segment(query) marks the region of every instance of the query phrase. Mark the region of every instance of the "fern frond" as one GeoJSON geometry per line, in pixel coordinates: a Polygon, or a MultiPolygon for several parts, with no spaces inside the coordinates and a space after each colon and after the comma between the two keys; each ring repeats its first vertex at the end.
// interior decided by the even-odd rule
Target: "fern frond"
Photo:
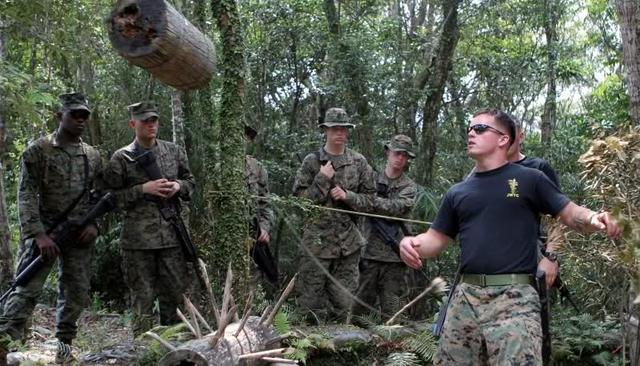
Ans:
{"type": "Polygon", "coordinates": [[[437,347],[437,340],[433,334],[429,331],[425,331],[415,336],[409,337],[402,341],[402,345],[404,349],[411,351],[418,355],[425,361],[432,361],[436,351],[437,347]]]}
{"type": "Polygon", "coordinates": [[[275,329],[278,334],[285,334],[291,331],[291,328],[288,317],[288,313],[284,311],[279,311],[276,315],[274,319],[273,325],[275,329]]]}
{"type": "Polygon", "coordinates": [[[376,334],[386,341],[393,341],[407,336],[406,330],[403,326],[397,325],[393,325],[389,326],[385,325],[376,325],[370,328],[372,332],[376,334]]]}
{"type": "Polygon", "coordinates": [[[393,353],[389,354],[389,355],[385,361],[384,366],[420,366],[421,362],[420,358],[416,354],[409,352],[401,352],[397,353],[393,353]]]}

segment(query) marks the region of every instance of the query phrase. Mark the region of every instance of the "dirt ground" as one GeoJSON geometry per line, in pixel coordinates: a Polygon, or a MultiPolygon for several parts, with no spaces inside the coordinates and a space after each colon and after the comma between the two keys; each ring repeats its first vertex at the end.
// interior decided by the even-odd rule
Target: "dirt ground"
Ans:
{"type": "MultiPolygon", "coordinates": [[[[74,342],[73,353],[77,360],[77,365],[130,365],[135,364],[136,352],[132,334],[126,325],[128,322],[125,316],[120,314],[96,313],[85,311],[79,322],[78,336],[74,342]]],[[[32,331],[27,343],[15,352],[9,354],[8,361],[10,365],[32,366],[49,365],[55,365],[54,360],[56,351],[55,326],[55,308],[46,307],[39,305],[33,315],[32,331]]]]}

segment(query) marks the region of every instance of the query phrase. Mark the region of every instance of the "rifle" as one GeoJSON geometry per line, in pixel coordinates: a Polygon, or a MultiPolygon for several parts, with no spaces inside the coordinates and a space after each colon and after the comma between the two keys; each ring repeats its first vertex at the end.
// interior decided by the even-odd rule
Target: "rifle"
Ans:
{"type": "Polygon", "coordinates": [[[276,261],[273,257],[268,245],[261,244],[257,241],[260,234],[260,229],[257,217],[254,217],[251,224],[252,235],[254,242],[251,250],[251,254],[254,262],[260,270],[264,273],[266,277],[271,283],[276,284],[279,278],[279,274],[276,261]]]}
{"type": "Polygon", "coordinates": [[[559,272],[552,286],[552,288],[557,288],[559,292],[561,302],[566,299],[572,306],[576,311],[576,312],[580,312],[580,311],[577,306],[573,300],[570,290],[567,287],[565,283],[561,280],[560,276],[559,272]]]}
{"type": "MultiPolygon", "coordinates": [[[[116,207],[116,197],[110,192],[100,198],[100,200],[93,206],[89,212],[82,217],[79,221],[73,222],[69,220],[64,221],[58,225],[47,230],[46,234],[50,236],[54,242],[58,247],[62,247],[71,239],[77,235],[80,230],[116,207]]],[[[8,295],[19,286],[24,286],[29,283],[34,276],[38,273],[47,262],[39,253],[31,262],[23,268],[15,278],[10,287],[0,298],[0,303],[5,300],[8,295]]]]}
{"type": "Polygon", "coordinates": [[[536,285],[540,300],[541,308],[541,317],[542,339],[542,361],[545,366],[549,365],[552,351],[551,344],[551,337],[549,329],[550,311],[550,306],[545,279],[546,275],[544,271],[538,270],[536,274],[536,285]]]}
{"type": "Polygon", "coordinates": [[[446,314],[451,301],[456,289],[461,277],[461,273],[460,268],[458,268],[448,296],[446,302],[443,302],[439,310],[437,320],[433,327],[432,332],[435,337],[440,337],[446,317],[446,314]]]}
{"type": "MultiPolygon", "coordinates": [[[[198,263],[198,252],[182,219],[179,214],[177,197],[173,197],[169,200],[159,199],[152,195],[146,195],[145,199],[156,202],[162,217],[173,227],[178,237],[186,261],[192,263],[197,276],[204,288],[206,288],[206,280],[198,263]]],[[[152,150],[148,150],[132,158],[145,172],[150,180],[155,180],[163,178],[162,173],[158,165],[152,150]]]]}

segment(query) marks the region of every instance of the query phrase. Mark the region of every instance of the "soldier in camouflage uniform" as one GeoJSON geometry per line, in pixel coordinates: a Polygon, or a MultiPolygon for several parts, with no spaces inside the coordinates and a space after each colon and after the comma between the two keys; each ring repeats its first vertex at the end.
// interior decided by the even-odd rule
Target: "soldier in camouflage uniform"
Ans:
{"type": "Polygon", "coordinates": [[[475,114],[468,129],[468,153],[476,162],[476,172],[466,180],[453,186],[445,195],[436,218],[428,231],[415,237],[404,237],[400,244],[400,253],[404,263],[418,270],[422,264],[421,257],[434,257],[441,253],[453,239],[458,238],[461,246],[460,282],[453,294],[434,361],[434,365],[542,365],[541,343],[540,302],[533,284],[537,263],[539,218],[541,213],[559,217],[563,224],[582,232],[604,231],[612,238],[620,237],[621,229],[606,212],[597,213],[571,202],[543,172],[508,162],[507,151],[515,139],[515,123],[507,113],[494,109],[486,109],[475,114]]]}
{"type": "Polygon", "coordinates": [[[152,102],[142,102],[128,106],[131,116],[129,125],[135,132],[135,138],[132,143],[116,151],[111,158],[103,177],[108,187],[114,191],[118,199],[118,206],[125,211],[120,240],[123,258],[123,270],[126,282],[130,290],[130,298],[133,309],[133,332],[136,337],[151,328],[154,322],[153,310],[155,298],[158,298],[160,310],[160,324],[165,325],[177,323],[176,308],[181,302],[188,280],[187,264],[181,248],[179,238],[173,226],[162,217],[157,200],[171,200],[180,207],[184,222],[187,210],[185,202],[190,200],[195,188],[194,178],[189,168],[186,152],[177,145],[157,138],[159,119],[157,106],[152,102]],[[143,169],[134,159],[145,150],[152,150],[164,178],[151,181],[143,169]]]}
{"type": "MultiPolygon", "coordinates": [[[[406,279],[407,269],[398,254],[398,244],[404,235],[402,222],[373,218],[367,218],[365,228],[368,240],[360,264],[360,282],[358,292],[358,298],[373,307],[379,299],[382,318],[387,319],[399,310],[400,301],[406,290],[406,279]]],[[[377,214],[398,217],[407,217],[410,213],[414,206],[417,189],[415,182],[404,173],[410,160],[416,156],[413,152],[412,141],[407,135],[395,135],[385,146],[387,160],[384,172],[376,173],[377,193],[373,201],[372,212],[377,214]]],[[[368,310],[361,306],[355,305],[354,314],[369,314],[368,310]]]]}
{"type": "MultiPolygon", "coordinates": [[[[75,338],[77,329],[76,323],[82,311],[90,303],[90,265],[98,230],[94,223],[83,228],[75,239],[58,247],[46,232],[66,220],[80,220],[90,209],[90,192],[101,171],[101,159],[98,151],[82,141],[80,137],[88,123],[91,112],[85,97],[77,92],[59,96],[61,107],[57,114],[59,125],[57,131],[30,143],[24,152],[21,160],[18,196],[18,207],[21,231],[21,240],[18,256],[18,272],[22,271],[40,252],[46,260],[45,267],[26,285],[15,289],[6,300],[0,322],[0,333],[4,341],[13,340],[23,340],[26,324],[31,316],[48,275],[58,256],[58,292],[56,326],[56,337],[59,341],[56,362],[61,363],[71,360],[71,342],[75,338]]],[[[6,345],[3,341],[5,349],[1,351],[0,364],[5,361],[6,345]]]]}
{"type": "MultiPolygon", "coordinates": [[[[252,203],[251,207],[252,211],[250,216],[252,217],[251,227],[252,231],[252,236],[257,242],[253,245],[269,245],[270,241],[270,232],[274,217],[273,211],[268,200],[269,193],[268,178],[268,173],[262,163],[252,156],[247,154],[245,157],[245,182],[248,194],[252,196],[248,199],[252,203]]],[[[253,142],[258,132],[253,128],[249,126],[245,126],[245,139],[248,143],[253,142]]],[[[253,285],[261,282],[265,285],[268,283],[260,280],[264,278],[262,271],[254,267],[253,278],[253,285]]]]}
{"type": "MultiPolygon", "coordinates": [[[[344,213],[323,210],[319,215],[305,223],[301,246],[302,254],[299,269],[300,276],[296,285],[298,294],[298,304],[310,311],[319,319],[330,317],[340,320],[346,319],[351,305],[351,296],[356,293],[358,282],[358,266],[361,248],[366,242],[356,223],[357,218],[344,213]],[[350,293],[345,295],[344,290],[350,293]]],[[[362,155],[346,147],[348,136],[348,128],[354,127],[345,111],[340,108],[331,108],[326,113],[324,120],[320,125],[326,139],[324,147],[306,156],[296,175],[293,189],[294,195],[309,199],[318,205],[334,208],[360,210],[370,207],[375,188],[372,170],[362,155]]]]}

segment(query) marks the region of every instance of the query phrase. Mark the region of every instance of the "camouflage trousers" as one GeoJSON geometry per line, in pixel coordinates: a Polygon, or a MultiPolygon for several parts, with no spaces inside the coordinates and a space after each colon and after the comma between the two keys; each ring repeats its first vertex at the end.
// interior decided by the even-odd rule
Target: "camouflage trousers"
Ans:
{"type": "Polygon", "coordinates": [[[132,327],[135,338],[152,328],[155,322],[155,317],[153,313],[155,300],[158,299],[161,325],[167,325],[174,324],[180,321],[175,310],[183,301],[182,296],[186,289],[189,278],[189,273],[184,256],[180,247],[145,250],[122,250],[123,260],[122,264],[125,281],[130,291],[130,301],[133,314],[132,327]]]}
{"type": "MultiPolygon", "coordinates": [[[[376,304],[379,304],[382,319],[387,320],[397,312],[400,308],[402,299],[406,297],[408,288],[406,283],[407,267],[403,262],[385,262],[373,260],[362,259],[360,263],[360,280],[357,294],[359,299],[372,307],[376,308],[376,304]]],[[[368,314],[371,312],[362,305],[355,304],[353,313],[356,315],[368,314]]]]}
{"type": "MultiPolygon", "coordinates": [[[[90,266],[94,248],[93,243],[76,246],[74,242],[61,248],[61,253],[57,260],[48,262],[26,285],[17,287],[6,299],[3,308],[3,313],[0,317],[0,335],[7,336],[14,340],[24,340],[26,328],[50,271],[56,262],[58,263],[58,294],[56,310],[56,331],[55,336],[59,339],[69,343],[75,338],[77,331],[77,321],[83,310],[90,304],[90,266]]],[[[18,270],[24,269],[37,255],[37,246],[34,238],[30,238],[21,243],[18,254],[18,270]]]]}
{"type": "Polygon", "coordinates": [[[360,257],[360,250],[354,253],[343,257],[329,259],[305,256],[301,258],[299,269],[299,276],[296,286],[298,305],[310,313],[320,321],[333,320],[341,322],[346,320],[352,304],[351,296],[343,291],[342,287],[352,295],[356,293],[358,284],[358,265],[360,257]],[[321,266],[333,277],[334,281],[327,276],[324,271],[317,266],[321,266]]]}
{"type": "Polygon", "coordinates": [[[460,283],[457,288],[449,308],[434,361],[434,365],[530,365],[542,365],[541,345],[542,335],[540,320],[540,304],[538,294],[531,285],[492,286],[482,287],[460,283]]]}

